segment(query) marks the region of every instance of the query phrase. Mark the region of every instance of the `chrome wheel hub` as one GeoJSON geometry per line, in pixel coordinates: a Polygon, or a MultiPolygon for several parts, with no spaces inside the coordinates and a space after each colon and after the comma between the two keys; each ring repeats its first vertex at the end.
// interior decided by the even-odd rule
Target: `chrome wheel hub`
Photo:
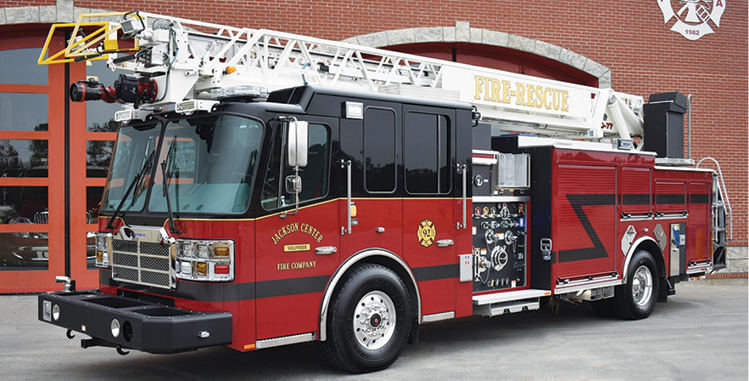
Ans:
{"type": "Polygon", "coordinates": [[[635,272],[633,276],[632,289],[632,294],[634,302],[639,306],[644,306],[648,304],[652,296],[653,288],[653,277],[651,271],[647,266],[641,265],[635,272]]]}
{"type": "Polygon", "coordinates": [[[354,333],[358,343],[364,348],[372,350],[381,348],[389,342],[393,335],[395,327],[396,315],[394,304],[388,295],[380,291],[371,291],[361,298],[354,311],[353,322],[354,333]]]}

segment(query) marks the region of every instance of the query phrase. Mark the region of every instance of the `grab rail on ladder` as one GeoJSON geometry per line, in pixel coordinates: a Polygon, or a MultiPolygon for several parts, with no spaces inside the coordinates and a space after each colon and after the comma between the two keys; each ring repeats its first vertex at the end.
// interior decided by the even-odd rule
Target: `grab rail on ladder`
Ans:
{"type": "MultiPolygon", "coordinates": [[[[704,157],[698,161],[696,167],[699,168],[702,163],[707,160],[713,162],[717,168],[718,182],[716,182],[717,186],[717,191],[720,197],[720,200],[713,200],[713,208],[723,207],[724,211],[728,218],[728,226],[723,228],[728,234],[727,241],[732,241],[732,209],[728,198],[727,189],[725,185],[724,179],[720,165],[717,160],[711,157],[704,157]]],[[[717,233],[721,231],[717,223],[718,214],[714,214],[714,230],[716,234],[716,241],[717,239],[717,233]]]]}

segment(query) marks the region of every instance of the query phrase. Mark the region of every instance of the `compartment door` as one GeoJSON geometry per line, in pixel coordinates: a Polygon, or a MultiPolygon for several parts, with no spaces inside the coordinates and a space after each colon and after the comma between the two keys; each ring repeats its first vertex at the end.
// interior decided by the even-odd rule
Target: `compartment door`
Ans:
{"type": "Polygon", "coordinates": [[[688,216],[686,228],[686,240],[687,264],[700,264],[709,261],[711,257],[711,187],[710,183],[690,183],[688,186],[689,205],[688,206],[688,216]]]}
{"type": "Polygon", "coordinates": [[[557,253],[556,260],[554,282],[560,278],[572,280],[592,276],[601,276],[615,271],[616,247],[616,225],[618,220],[616,200],[617,188],[617,168],[613,166],[603,166],[558,164],[556,214],[553,243],[557,253]]]}

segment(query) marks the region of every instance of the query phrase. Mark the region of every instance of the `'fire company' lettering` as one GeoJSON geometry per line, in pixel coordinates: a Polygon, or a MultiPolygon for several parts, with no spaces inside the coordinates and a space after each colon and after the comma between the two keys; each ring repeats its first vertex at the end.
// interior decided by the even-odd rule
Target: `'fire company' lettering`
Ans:
{"type": "Polygon", "coordinates": [[[291,223],[282,227],[276,232],[272,238],[274,244],[277,244],[282,238],[291,233],[297,232],[301,231],[301,232],[309,235],[319,243],[320,243],[323,238],[322,233],[312,226],[308,224],[304,223],[291,223]]]}
{"type": "Polygon", "coordinates": [[[316,261],[299,261],[301,262],[281,263],[277,263],[277,271],[295,270],[302,269],[316,268],[316,261]]]}
{"type": "Polygon", "coordinates": [[[533,107],[566,112],[569,111],[569,91],[536,85],[516,82],[514,90],[512,81],[480,76],[474,76],[475,80],[475,94],[474,99],[500,103],[509,104],[514,100],[516,105],[521,106],[533,107]]]}

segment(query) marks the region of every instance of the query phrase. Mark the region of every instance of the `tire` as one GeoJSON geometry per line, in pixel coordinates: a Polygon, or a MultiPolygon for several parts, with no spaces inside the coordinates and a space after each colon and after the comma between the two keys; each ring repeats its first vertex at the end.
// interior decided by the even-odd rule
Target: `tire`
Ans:
{"type": "Polygon", "coordinates": [[[624,285],[617,287],[614,300],[615,310],[617,316],[623,319],[634,320],[646,318],[653,312],[658,294],[659,283],[657,270],[654,259],[650,253],[644,250],[638,250],[634,255],[628,267],[628,278],[624,285]]]}
{"type": "Polygon", "coordinates": [[[412,320],[409,295],[404,283],[394,272],[383,266],[375,264],[361,264],[354,266],[341,282],[341,286],[333,296],[328,312],[327,331],[327,340],[320,343],[320,348],[324,357],[335,366],[344,370],[356,373],[363,373],[385,369],[397,360],[409,335],[412,320]]]}

